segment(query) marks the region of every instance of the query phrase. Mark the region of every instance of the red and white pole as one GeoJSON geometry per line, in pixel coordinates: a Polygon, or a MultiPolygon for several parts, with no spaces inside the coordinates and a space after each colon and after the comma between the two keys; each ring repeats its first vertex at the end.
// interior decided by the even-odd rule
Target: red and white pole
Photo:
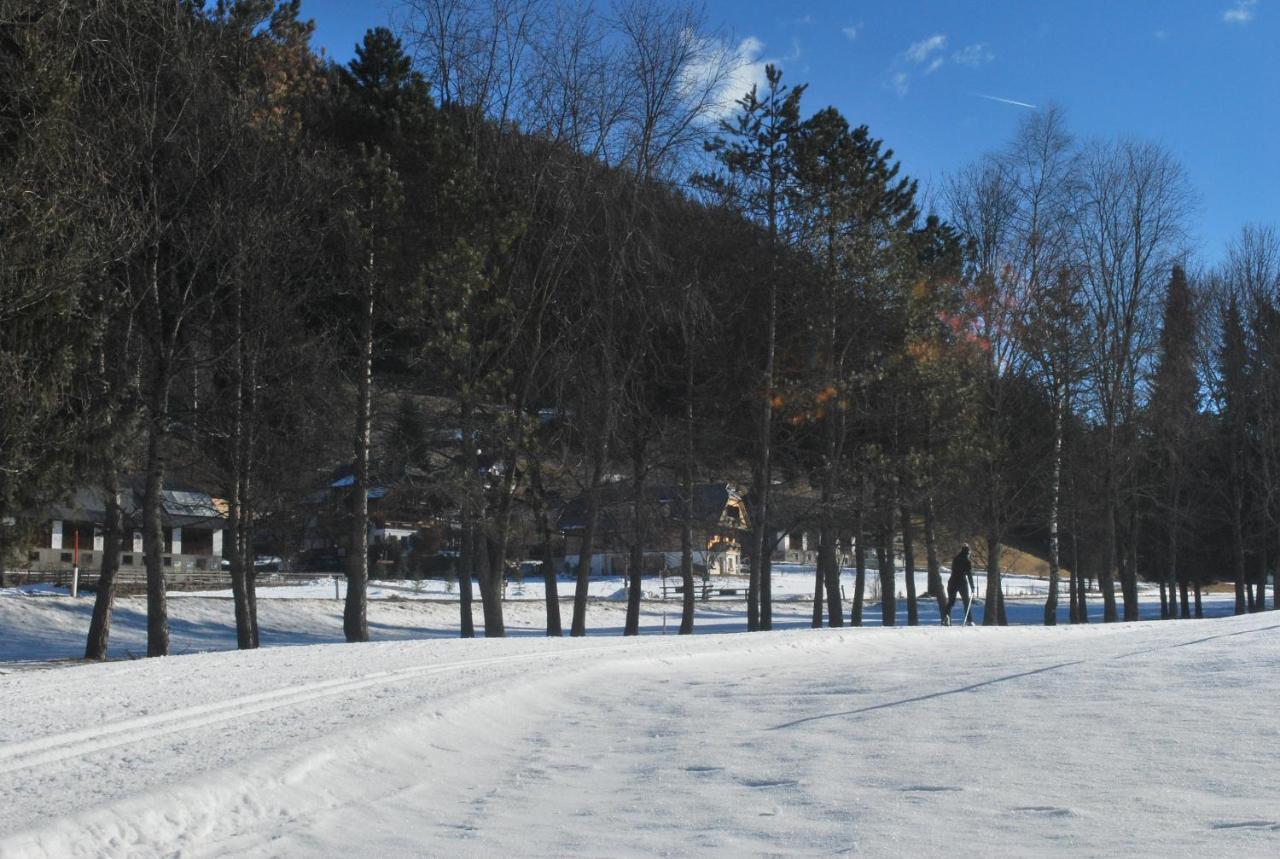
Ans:
{"type": "Polygon", "coordinates": [[[74,598],[78,596],[79,562],[79,528],[77,524],[75,530],[73,556],[73,571],[70,590],[70,595],[74,598]]]}

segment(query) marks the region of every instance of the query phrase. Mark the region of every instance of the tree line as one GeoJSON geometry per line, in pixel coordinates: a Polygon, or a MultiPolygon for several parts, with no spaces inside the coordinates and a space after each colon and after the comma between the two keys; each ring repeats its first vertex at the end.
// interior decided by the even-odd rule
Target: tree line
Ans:
{"type": "Polygon", "coordinates": [[[477,581],[485,635],[503,635],[502,575],[509,562],[534,551],[545,572],[548,634],[563,633],[553,556],[556,509],[571,495],[585,499],[584,549],[577,558],[570,635],[585,634],[588,583],[606,486],[623,480],[632,493],[627,633],[637,633],[647,487],[663,481],[682,490],[683,633],[693,631],[693,489],[700,480],[732,480],[750,489],[748,628],[772,628],[770,554],[799,496],[818,536],[813,625],[863,624],[870,551],[880,578],[882,623],[896,622],[895,560],[928,570],[926,595],[906,576],[909,624],[922,596],[945,602],[941,573],[953,542],[978,534],[988,573],[984,624],[1006,623],[1000,579],[1003,547],[1037,550],[1050,560],[1045,623],[1056,622],[1064,569],[1070,621],[1088,621],[1088,582],[1097,580],[1106,620],[1137,620],[1139,581],[1159,582],[1163,617],[1199,614],[1201,584],[1233,581],[1238,612],[1266,608],[1264,580],[1280,558],[1280,384],[1273,326],[1280,317],[1280,244],[1272,227],[1246,226],[1219,266],[1198,265],[1187,235],[1196,195],[1170,151],[1137,139],[1077,140],[1057,107],[1031,113],[1007,143],[925,195],[872,132],[829,107],[808,113],[804,88],[770,66],[762,83],[734,93],[738,59],[692,5],[621,0],[606,9],[529,0],[407,0],[400,30],[371,29],[345,66],[317,54],[297,1],[0,0],[0,570],[46,506],[78,484],[100,487],[109,507],[88,658],[105,658],[123,522],[121,474],[145,474],[141,523],[147,579],[149,656],[168,652],[160,489],[172,475],[196,479],[228,503],[227,539],[239,646],[257,646],[254,548],[263,533],[295,532],[309,513],[298,503],[341,462],[352,474],[345,510],[346,639],[367,640],[368,490],[392,474],[414,474],[460,523],[460,632],[473,636],[471,581],[477,581]],[[851,547],[857,578],[848,606],[840,589],[840,555],[851,547]]]}

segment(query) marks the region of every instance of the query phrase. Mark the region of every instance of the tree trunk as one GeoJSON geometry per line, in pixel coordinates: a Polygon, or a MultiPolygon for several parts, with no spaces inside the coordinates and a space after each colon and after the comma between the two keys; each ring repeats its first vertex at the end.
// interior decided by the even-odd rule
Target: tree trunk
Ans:
{"type": "Polygon", "coordinates": [[[1255,610],[1260,612],[1266,610],[1266,586],[1267,570],[1265,545],[1259,552],[1260,556],[1260,569],[1258,575],[1258,579],[1255,583],[1256,591],[1255,606],[1255,610]]]}
{"type": "Polygon", "coordinates": [[[1186,578],[1182,578],[1179,583],[1181,607],[1181,618],[1186,619],[1191,619],[1191,613],[1189,603],[1189,596],[1188,592],[1189,588],[1188,582],[1186,578]]]}
{"type": "MultiPolygon", "coordinates": [[[[843,627],[843,604],[840,589],[840,577],[841,569],[838,548],[838,537],[832,522],[826,531],[826,550],[827,558],[825,563],[824,578],[828,611],[828,623],[831,628],[843,627]]],[[[820,543],[820,552],[822,547],[820,543]]]]}
{"type": "Polygon", "coordinates": [[[629,582],[627,610],[624,631],[624,635],[630,636],[639,635],[639,620],[642,570],[644,553],[644,478],[645,474],[644,461],[644,444],[638,440],[633,447],[633,497],[632,501],[633,523],[633,539],[629,555],[629,582]]]}
{"type": "Polygon", "coordinates": [[[1050,556],[1049,561],[1049,584],[1044,613],[1044,625],[1049,626],[1056,625],[1059,590],[1060,555],[1059,534],[1059,505],[1060,507],[1064,413],[1063,398],[1060,385],[1055,384],[1054,429],[1053,457],[1049,519],[1050,556]]]}
{"type": "Polygon", "coordinates": [[[999,562],[999,557],[1001,544],[998,538],[989,534],[986,539],[987,554],[986,589],[984,599],[983,626],[1001,625],[999,607],[1002,596],[1001,577],[999,562]]]}
{"type": "MultiPolygon", "coordinates": [[[[507,459],[503,476],[501,494],[496,512],[497,535],[491,547],[491,574],[497,593],[493,615],[493,631],[486,630],[486,637],[505,637],[505,622],[503,598],[506,568],[510,549],[511,513],[514,499],[518,457],[514,452],[507,459]]],[[[518,451],[524,446],[522,423],[517,421],[517,431],[513,451],[518,451]]]]}
{"type": "Polygon", "coordinates": [[[825,590],[829,626],[834,628],[843,626],[843,611],[840,593],[840,568],[834,518],[829,514],[829,509],[824,506],[823,519],[819,536],[819,556],[815,586],[815,592],[813,626],[819,629],[822,625],[823,598],[821,593],[825,590]]]}
{"type": "Polygon", "coordinates": [[[254,429],[256,425],[257,394],[258,386],[257,375],[258,357],[257,353],[250,353],[246,360],[248,372],[246,399],[246,412],[248,419],[245,425],[241,463],[242,482],[241,497],[242,514],[240,528],[242,536],[241,543],[244,555],[245,583],[251,644],[251,648],[258,648],[260,640],[257,610],[255,532],[255,512],[252,497],[254,467],[254,429]]]}
{"type": "Polygon", "coordinates": [[[1106,503],[1104,509],[1104,535],[1102,568],[1098,577],[1104,603],[1104,622],[1112,623],[1118,620],[1114,588],[1113,574],[1117,564],[1116,552],[1117,548],[1116,519],[1117,512],[1111,488],[1108,486],[1106,503]]]}
{"type": "Polygon", "coordinates": [[[1069,623],[1073,625],[1079,623],[1079,614],[1078,610],[1079,602],[1078,590],[1079,584],[1079,578],[1074,567],[1068,571],[1069,599],[1069,611],[1068,613],[1069,623]]]}
{"type": "Polygon", "coordinates": [[[692,492],[692,464],[687,459],[682,482],[685,509],[681,527],[681,577],[683,594],[681,623],[678,634],[685,635],[692,634],[694,629],[694,620],[695,602],[693,572],[693,525],[692,492]]]}
{"type": "Polygon", "coordinates": [[[474,573],[480,592],[482,611],[482,621],[486,637],[500,637],[499,627],[495,620],[495,606],[500,604],[500,586],[496,584],[493,577],[491,545],[486,526],[487,522],[478,521],[474,536],[475,556],[471,568],[474,573]]]}
{"type": "Polygon", "coordinates": [[[761,572],[760,631],[772,631],[772,600],[771,596],[772,552],[770,551],[764,556],[761,572]]]}
{"type": "Polygon", "coordinates": [[[1243,526],[1243,489],[1239,468],[1233,469],[1236,473],[1233,482],[1232,509],[1233,576],[1235,588],[1235,615],[1244,614],[1247,609],[1245,591],[1245,568],[1243,526]]]}
{"type": "Polygon", "coordinates": [[[237,640],[237,648],[242,649],[252,649],[252,637],[247,581],[248,572],[245,566],[245,555],[241,522],[240,480],[233,482],[233,497],[229,499],[228,530],[230,538],[230,553],[229,562],[237,640]]]}
{"type": "MultiPolygon", "coordinates": [[[[234,413],[232,436],[232,477],[228,516],[229,548],[229,562],[238,649],[251,649],[253,645],[252,622],[248,591],[249,568],[246,564],[247,556],[244,523],[244,468],[241,459],[243,452],[243,391],[237,391],[234,413]]],[[[243,387],[243,377],[238,375],[239,386],[243,387]]]]}
{"type": "Polygon", "coordinates": [[[850,622],[852,626],[863,626],[863,618],[866,580],[866,551],[863,542],[863,535],[859,534],[855,539],[855,573],[854,592],[851,609],[850,622]]]}
{"type": "Polygon", "coordinates": [[[548,637],[559,637],[563,635],[560,612],[557,575],[554,565],[550,541],[543,543],[543,555],[541,563],[544,581],[546,612],[546,633],[548,637]]]}
{"type": "MultiPolygon", "coordinates": [[[[94,607],[86,643],[85,660],[103,661],[107,658],[112,610],[115,592],[115,582],[119,567],[124,524],[119,476],[111,469],[107,474],[103,485],[106,507],[106,517],[104,533],[104,550],[95,595],[94,607]]],[[[4,562],[0,556],[0,566],[4,562]]]]}
{"type": "MultiPolygon", "coordinates": [[[[574,637],[585,636],[585,615],[590,574],[593,555],[593,547],[599,512],[598,489],[598,479],[593,475],[592,483],[588,491],[586,518],[583,529],[576,574],[576,583],[573,614],[570,634],[574,637]]],[[[601,466],[597,464],[595,472],[599,473],[601,466]]]]}
{"type": "Polygon", "coordinates": [[[503,599],[508,556],[510,543],[510,518],[516,463],[512,460],[507,462],[502,485],[502,494],[496,510],[497,534],[490,542],[490,564],[489,573],[496,596],[493,609],[492,630],[486,627],[486,637],[505,637],[505,616],[503,599]]]}
{"type": "Polygon", "coordinates": [[[474,405],[469,397],[460,398],[460,417],[462,424],[463,461],[466,472],[464,479],[464,515],[473,533],[467,545],[474,556],[465,566],[475,577],[480,589],[485,637],[503,637],[505,633],[501,596],[501,568],[495,569],[494,553],[490,549],[488,533],[484,526],[486,513],[479,458],[479,444],[476,431],[474,405]]]}
{"type": "Polygon", "coordinates": [[[913,543],[913,526],[910,509],[904,505],[901,509],[901,526],[904,548],[904,559],[905,585],[908,615],[907,620],[908,626],[915,626],[919,625],[915,576],[914,548],[913,543]]]}
{"type": "Polygon", "coordinates": [[[169,633],[167,616],[166,585],[163,562],[165,548],[162,518],[161,494],[163,487],[165,464],[163,456],[164,418],[163,394],[156,394],[161,403],[154,403],[149,423],[147,466],[143,505],[143,534],[147,584],[147,655],[151,657],[168,655],[169,633]]]}
{"type": "Polygon", "coordinates": [[[859,481],[859,501],[855,516],[854,552],[855,574],[854,593],[852,603],[850,620],[851,626],[863,626],[863,620],[866,577],[865,512],[867,504],[866,479],[863,475],[859,481]]]}
{"type": "Polygon", "coordinates": [[[812,605],[811,628],[822,628],[825,582],[826,572],[826,561],[825,530],[819,534],[819,546],[818,559],[815,565],[814,590],[812,605]]]}
{"type": "Polygon", "coordinates": [[[768,588],[763,579],[767,533],[771,471],[771,450],[774,370],[777,320],[777,278],[771,273],[769,280],[769,295],[765,352],[765,365],[762,372],[761,401],[758,407],[757,454],[753,469],[753,495],[757,509],[757,525],[752,535],[752,557],[749,575],[747,618],[748,632],[771,628],[771,619],[768,625],[762,625],[762,613],[771,613],[766,592],[768,588]]]}
{"type": "Polygon", "coordinates": [[[1197,620],[1203,618],[1203,609],[1201,589],[1201,584],[1198,580],[1194,582],[1194,616],[1197,620]]]}
{"type": "Polygon", "coordinates": [[[1078,605],[1076,611],[1076,622],[1084,624],[1089,623],[1087,596],[1087,584],[1088,580],[1080,566],[1078,521],[1075,508],[1073,504],[1072,521],[1072,565],[1076,578],[1078,605]]]}
{"type": "Polygon", "coordinates": [[[351,489],[347,568],[347,590],[344,608],[344,633],[347,642],[364,642],[369,640],[367,617],[368,545],[368,500],[370,449],[371,445],[374,291],[373,278],[374,262],[371,254],[368,263],[362,306],[360,357],[357,379],[357,396],[354,435],[354,484],[351,489]]]}
{"type": "Polygon", "coordinates": [[[482,580],[486,585],[489,595],[486,601],[482,591],[482,602],[485,608],[485,636],[489,638],[505,636],[505,627],[502,608],[505,577],[503,551],[500,538],[495,538],[485,533],[483,545],[485,549],[481,570],[482,580]]]}
{"type": "Polygon", "coordinates": [[[1170,516],[1168,524],[1167,564],[1165,576],[1168,588],[1168,599],[1167,618],[1172,619],[1178,618],[1178,596],[1177,592],[1178,574],[1178,536],[1180,512],[1180,498],[1178,464],[1176,459],[1171,458],[1171,481],[1170,516]]]}
{"type": "Polygon", "coordinates": [[[541,540],[541,565],[544,581],[546,613],[546,628],[548,637],[559,637],[563,635],[560,612],[557,575],[554,564],[554,555],[552,543],[552,528],[545,502],[540,462],[536,458],[529,469],[532,492],[534,496],[541,540]]]}
{"type": "Polygon", "coordinates": [[[247,590],[249,606],[249,616],[252,639],[252,649],[260,647],[260,640],[257,607],[256,588],[257,571],[252,563],[252,542],[250,541],[249,557],[250,561],[248,568],[247,583],[247,590]]]}
{"type": "MultiPolygon", "coordinates": [[[[881,589],[881,610],[883,626],[896,626],[896,583],[893,546],[893,533],[891,527],[883,527],[876,547],[881,589]]],[[[886,516],[892,517],[892,508],[886,516]]]]}
{"type": "Polygon", "coordinates": [[[937,547],[936,526],[936,516],[931,492],[925,494],[925,533],[926,555],[928,574],[927,582],[928,586],[928,594],[937,601],[940,619],[945,614],[946,600],[946,593],[941,574],[940,558],[937,547]]]}
{"type": "Polygon", "coordinates": [[[463,530],[462,562],[457,571],[459,590],[460,620],[460,638],[475,638],[473,610],[474,595],[473,590],[473,581],[477,550],[476,542],[477,536],[474,523],[464,521],[463,530]]]}
{"type": "Polygon", "coordinates": [[[1126,574],[1124,578],[1124,622],[1134,622],[1140,620],[1140,613],[1138,597],[1138,561],[1139,527],[1138,503],[1135,497],[1130,508],[1130,524],[1127,530],[1128,542],[1128,562],[1126,566],[1126,574]]]}

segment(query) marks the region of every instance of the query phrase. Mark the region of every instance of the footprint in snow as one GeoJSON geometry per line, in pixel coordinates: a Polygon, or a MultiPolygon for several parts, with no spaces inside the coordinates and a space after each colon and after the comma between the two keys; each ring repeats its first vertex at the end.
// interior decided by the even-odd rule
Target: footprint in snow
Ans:
{"type": "Polygon", "coordinates": [[[790,779],[773,779],[769,780],[753,779],[738,779],[739,783],[746,787],[756,789],[763,789],[779,787],[790,787],[798,785],[798,781],[790,779]]]}
{"type": "Polygon", "coordinates": [[[1049,806],[1023,806],[1011,809],[1016,813],[1040,815],[1050,817],[1074,817],[1076,814],[1072,809],[1049,806]]]}

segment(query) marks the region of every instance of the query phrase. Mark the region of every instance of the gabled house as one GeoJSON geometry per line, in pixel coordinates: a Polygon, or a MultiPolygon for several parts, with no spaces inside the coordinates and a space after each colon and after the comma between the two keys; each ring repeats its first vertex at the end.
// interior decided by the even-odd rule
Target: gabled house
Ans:
{"type": "MultiPolygon", "coordinates": [[[[106,502],[102,490],[81,487],[72,492],[62,503],[54,505],[47,511],[37,538],[28,549],[27,566],[33,571],[68,571],[77,564],[85,571],[100,566],[105,542],[106,502]]],[[[197,489],[169,484],[161,490],[161,516],[164,539],[163,567],[177,572],[220,571],[226,516],[226,504],[197,489]]],[[[122,495],[125,529],[121,550],[120,568],[123,573],[144,571],[141,519],[145,478],[133,475],[124,481],[122,495]]]]}
{"type": "MultiPolygon", "coordinates": [[[[592,575],[621,575],[629,569],[631,547],[639,538],[645,574],[678,571],[681,557],[681,532],[686,510],[685,492],[679,484],[646,486],[637,516],[634,484],[624,481],[606,484],[599,489],[599,511],[593,549],[592,575]]],[[[741,547],[750,524],[743,496],[729,483],[696,483],[692,488],[693,560],[696,572],[711,575],[736,575],[742,572],[741,547]]],[[[582,495],[565,504],[557,523],[565,544],[564,565],[571,571],[576,569],[586,524],[587,498],[582,495]]]]}
{"type": "MultiPolygon", "coordinates": [[[[770,494],[769,505],[770,528],[768,535],[771,562],[778,563],[811,565],[817,563],[819,550],[820,518],[819,502],[815,497],[775,492],[770,494]]],[[[843,528],[837,539],[837,559],[841,566],[853,565],[854,537],[843,528]]],[[[837,510],[838,522],[846,524],[853,521],[856,512],[842,507],[837,510]]]]}
{"type": "MultiPolygon", "coordinates": [[[[456,502],[441,490],[421,469],[403,467],[389,477],[372,480],[366,491],[369,512],[368,533],[371,575],[381,577],[437,572],[426,560],[442,551],[457,550],[461,529],[456,502]]],[[[303,537],[301,564],[302,568],[332,572],[343,568],[350,539],[348,507],[355,480],[352,467],[344,464],[330,475],[327,487],[304,499],[312,508],[303,537]]]]}

